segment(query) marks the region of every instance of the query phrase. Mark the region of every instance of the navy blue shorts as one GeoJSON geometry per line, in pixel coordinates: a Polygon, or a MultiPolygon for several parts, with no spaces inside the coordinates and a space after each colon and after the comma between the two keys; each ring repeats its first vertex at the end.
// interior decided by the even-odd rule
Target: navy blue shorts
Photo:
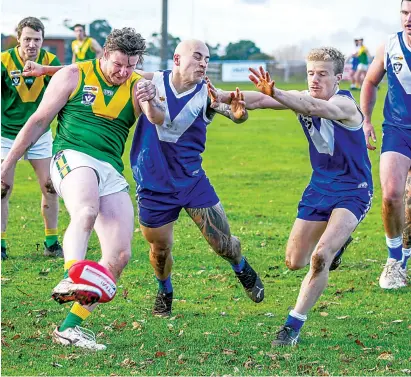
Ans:
{"type": "Polygon", "coordinates": [[[365,189],[354,190],[352,195],[337,196],[325,195],[317,191],[310,185],[308,185],[303,194],[298,206],[298,211],[297,218],[309,221],[328,221],[334,209],[339,208],[345,208],[354,214],[359,222],[365,217],[371,206],[372,196],[372,192],[365,189]]]}
{"type": "Polygon", "coordinates": [[[383,133],[382,142],[381,153],[388,152],[396,152],[401,154],[411,159],[411,129],[409,129],[387,125],[383,125],[383,133]]]}
{"type": "Polygon", "coordinates": [[[145,189],[139,190],[137,199],[138,203],[139,221],[143,226],[151,228],[157,228],[177,220],[180,212],[184,208],[208,208],[217,204],[219,199],[215,191],[208,178],[204,174],[196,184],[176,193],[160,193],[145,189]]]}

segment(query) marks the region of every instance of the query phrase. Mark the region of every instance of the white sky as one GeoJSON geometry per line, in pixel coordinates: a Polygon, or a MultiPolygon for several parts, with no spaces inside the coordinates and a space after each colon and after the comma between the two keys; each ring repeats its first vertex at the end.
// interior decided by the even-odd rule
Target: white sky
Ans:
{"type": "MultiPolygon", "coordinates": [[[[340,49],[347,54],[353,51],[353,36],[364,37],[364,43],[374,55],[376,47],[385,40],[387,34],[400,30],[400,0],[169,0],[169,16],[168,27],[169,33],[182,39],[197,38],[214,45],[218,43],[224,46],[242,39],[252,40],[265,52],[271,54],[287,46],[296,45],[305,52],[310,48],[325,45],[331,45],[340,49]]],[[[16,2],[9,0],[2,0],[2,34],[13,34],[18,21],[26,16],[47,17],[52,21],[46,27],[46,34],[58,30],[64,19],[71,19],[73,23],[87,23],[97,19],[106,19],[112,27],[118,28],[126,26],[135,27],[146,39],[150,39],[152,32],[161,32],[161,14],[162,0],[42,0],[21,0],[16,2]]]]}

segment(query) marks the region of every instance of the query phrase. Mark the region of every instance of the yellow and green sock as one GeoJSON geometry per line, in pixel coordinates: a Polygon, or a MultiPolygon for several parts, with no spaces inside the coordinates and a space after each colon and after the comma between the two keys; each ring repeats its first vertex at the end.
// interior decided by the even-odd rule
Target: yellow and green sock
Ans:
{"type": "Polygon", "coordinates": [[[58,230],[57,228],[49,229],[46,228],[45,231],[45,241],[46,247],[49,247],[56,243],[57,240],[58,242],[58,230]]]}
{"type": "Polygon", "coordinates": [[[69,268],[76,262],[78,261],[76,260],[70,260],[64,263],[64,274],[63,278],[65,279],[69,277],[68,272],[69,268]]]}
{"type": "Polygon", "coordinates": [[[70,327],[73,328],[76,326],[80,326],[83,321],[87,318],[88,318],[91,313],[91,312],[77,302],[75,302],[66,318],[60,326],[58,331],[63,331],[70,327]]]}

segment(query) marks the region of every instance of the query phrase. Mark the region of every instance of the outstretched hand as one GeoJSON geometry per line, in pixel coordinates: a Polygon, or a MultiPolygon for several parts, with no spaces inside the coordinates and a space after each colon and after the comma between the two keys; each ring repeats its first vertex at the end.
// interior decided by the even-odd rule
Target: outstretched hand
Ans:
{"type": "Polygon", "coordinates": [[[231,100],[230,109],[232,114],[235,119],[242,119],[246,114],[246,104],[244,100],[244,95],[237,86],[235,93],[234,91],[230,94],[231,100]]]}
{"type": "Polygon", "coordinates": [[[271,79],[270,74],[264,70],[262,66],[260,66],[258,71],[252,68],[249,68],[249,70],[252,74],[249,75],[249,78],[254,84],[260,92],[267,95],[271,97],[273,96],[274,92],[275,81],[271,79]]]}
{"type": "Polygon", "coordinates": [[[208,95],[211,101],[210,107],[212,108],[216,108],[220,105],[221,101],[220,97],[219,99],[219,94],[217,90],[213,85],[208,77],[205,77],[205,80],[207,84],[208,95]]]}
{"type": "Polygon", "coordinates": [[[152,81],[148,80],[141,80],[137,82],[136,93],[136,97],[138,101],[143,102],[152,100],[156,95],[156,88],[152,81]]]}
{"type": "Polygon", "coordinates": [[[44,70],[42,65],[32,61],[26,61],[25,65],[23,69],[22,76],[27,77],[38,77],[44,75],[44,70]]]}

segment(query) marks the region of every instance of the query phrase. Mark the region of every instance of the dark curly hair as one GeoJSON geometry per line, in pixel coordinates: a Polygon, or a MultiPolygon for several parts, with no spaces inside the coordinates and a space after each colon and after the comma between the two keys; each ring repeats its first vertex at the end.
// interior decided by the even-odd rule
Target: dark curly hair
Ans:
{"type": "Polygon", "coordinates": [[[140,34],[136,32],[134,28],[127,27],[120,29],[114,29],[107,37],[104,46],[105,50],[109,52],[114,51],[119,51],[123,53],[128,56],[138,56],[140,64],[143,60],[143,56],[146,52],[146,47],[145,40],[140,34]]]}

